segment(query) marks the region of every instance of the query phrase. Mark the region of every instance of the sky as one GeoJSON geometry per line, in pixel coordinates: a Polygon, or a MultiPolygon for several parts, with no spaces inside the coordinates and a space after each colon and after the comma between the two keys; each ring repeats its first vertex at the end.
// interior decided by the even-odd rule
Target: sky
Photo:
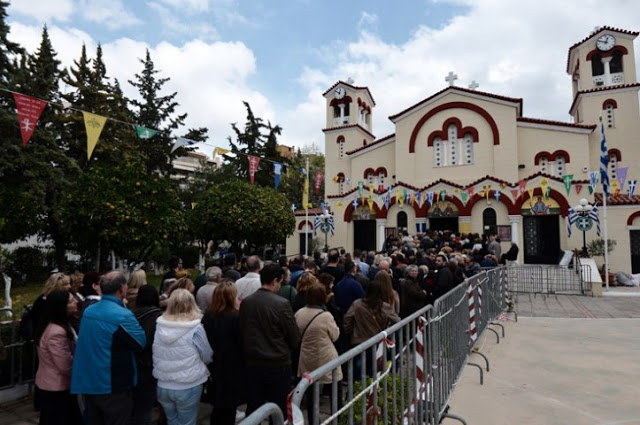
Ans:
{"type": "MultiPolygon", "coordinates": [[[[409,1],[369,0],[268,0],[10,0],[7,21],[11,28],[9,38],[34,53],[40,42],[43,25],[47,26],[52,43],[63,66],[68,67],[79,57],[83,42],[92,57],[101,43],[108,76],[118,79],[127,97],[137,98],[137,91],[127,82],[143,69],[139,60],[148,48],[160,77],[168,77],[163,94],[177,92],[178,113],[187,113],[186,128],[208,127],[210,140],[200,150],[211,152],[213,146],[228,147],[227,138],[233,135],[231,122],[243,126],[247,119],[243,101],[249,102],[255,115],[283,128],[279,143],[303,148],[314,145],[324,152],[325,100],[321,95],[336,82],[351,78],[356,86],[368,86],[377,104],[372,112],[373,132],[378,139],[395,132],[389,117],[447,87],[445,76],[451,71],[457,75],[456,86],[467,87],[474,81],[479,84],[478,90],[524,100],[523,116],[570,122],[568,111],[572,101],[570,76],[566,74],[568,48],[588,36],[598,25],[640,32],[640,2],[633,0],[612,0],[606,3],[592,0],[413,0],[409,1]]],[[[636,53],[636,67],[640,69],[640,53],[636,53]]]]}

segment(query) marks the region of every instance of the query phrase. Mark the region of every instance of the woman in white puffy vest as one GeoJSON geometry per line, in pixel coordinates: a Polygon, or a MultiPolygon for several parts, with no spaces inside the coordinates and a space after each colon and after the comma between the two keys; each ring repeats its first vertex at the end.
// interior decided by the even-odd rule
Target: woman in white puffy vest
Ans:
{"type": "Polygon", "coordinates": [[[213,352],[209,343],[204,329],[200,322],[202,315],[192,294],[187,289],[178,289],[173,292],[169,298],[166,312],[158,318],[153,347],[153,376],[158,380],[157,397],[165,412],[169,425],[192,425],[196,423],[203,385],[207,381],[209,373],[206,365],[212,361],[213,352]]]}

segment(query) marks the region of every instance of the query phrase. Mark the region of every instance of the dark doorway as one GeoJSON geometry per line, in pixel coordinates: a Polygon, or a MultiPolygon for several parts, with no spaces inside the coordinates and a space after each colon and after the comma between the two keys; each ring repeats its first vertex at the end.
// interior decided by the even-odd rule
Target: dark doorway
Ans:
{"type": "Polygon", "coordinates": [[[635,274],[640,273],[640,230],[630,230],[630,244],[632,273],[635,274]]]}
{"type": "Polygon", "coordinates": [[[439,218],[429,218],[429,230],[445,231],[449,231],[454,233],[458,232],[458,217],[443,217],[439,218]]]}
{"type": "Polygon", "coordinates": [[[408,220],[407,213],[403,211],[399,211],[397,215],[397,228],[399,232],[404,231],[408,229],[408,220]]]}
{"type": "Polygon", "coordinates": [[[365,251],[376,250],[376,220],[354,220],[354,249],[358,249],[365,251]]]}
{"type": "Polygon", "coordinates": [[[483,235],[497,235],[497,220],[496,213],[494,209],[489,207],[483,211],[483,235]]]}
{"type": "Polygon", "coordinates": [[[524,262],[528,264],[558,264],[560,253],[559,215],[545,215],[543,216],[523,216],[524,250],[524,262]]]}
{"type": "MultiPolygon", "coordinates": [[[[300,256],[305,254],[305,242],[306,234],[304,233],[300,233],[299,236],[300,237],[299,246],[300,251],[299,252],[300,256]]],[[[312,248],[312,244],[313,234],[309,232],[308,237],[308,255],[313,255],[313,253],[311,249],[312,248]]]]}

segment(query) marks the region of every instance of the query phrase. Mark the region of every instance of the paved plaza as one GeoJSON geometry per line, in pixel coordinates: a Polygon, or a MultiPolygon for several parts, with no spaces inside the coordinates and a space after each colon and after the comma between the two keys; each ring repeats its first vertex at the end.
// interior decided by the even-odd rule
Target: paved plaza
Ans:
{"type": "MultiPolygon", "coordinates": [[[[519,424],[542,425],[568,424],[577,425],[640,425],[640,306],[640,288],[614,288],[597,298],[572,295],[549,295],[517,294],[516,300],[519,322],[505,322],[506,337],[497,344],[494,333],[487,332],[478,344],[482,352],[489,357],[491,369],[484,377],[484,386],[479,384],[477,368],[465,368],[451,400],[451,412],[463,416],[469,425],[507,425],[519,424]]],[[[38,424],[38,413],[33,411],[31,399],[27,399],[0,406],[0,425],[38,424]]],[[[211,406],[202,404],[198,424],[208,424],[211,406]]],[[[447,425],[460,423],[446,418],[442,423],[447,425]]]]}

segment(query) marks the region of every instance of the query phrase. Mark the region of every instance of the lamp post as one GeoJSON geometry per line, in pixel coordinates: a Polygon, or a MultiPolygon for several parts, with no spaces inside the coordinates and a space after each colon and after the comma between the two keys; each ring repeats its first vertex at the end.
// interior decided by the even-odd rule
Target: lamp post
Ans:
{"type": "Polygon", "coordinates": [[[328,233],[331,232],[333,236],[333,215],[329,213],[327,203],[322,202],[321,206],[323,213],[317,217],[321,221],[320,225],[320,229],[325,235],[325,252],[328,253],[328,233]]]}
{"type": "Polygon", "coordinates": [[[593,220],[589,216],[589,214],[593,208],[588,202],[586,198],[581,198],[578,206],[574,207],[574,210],[578,216],[576,222],[576,226],[583,234],[583,238],[582,257],[588,257],[588,253],[586,245],[586,232],[592,228],[593,224],[593,220]]]}

